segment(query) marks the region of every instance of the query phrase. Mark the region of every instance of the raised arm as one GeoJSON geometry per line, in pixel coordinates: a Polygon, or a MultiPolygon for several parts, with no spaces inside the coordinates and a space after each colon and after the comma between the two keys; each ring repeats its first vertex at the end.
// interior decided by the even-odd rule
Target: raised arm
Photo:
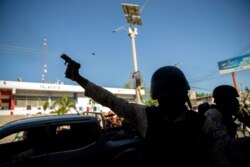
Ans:
{"type": "Polygon", "coordinates": [[[146,106],[137,104],[131,103],[125,100],[114,95],[110,92],[103,88],[91,82],[79,74],[79,72],[80,64],[76,62],[67,56],[68,55],[63,54],[62,57],[66,62],[67,68],[65,73],[65,77],[74,81],[75,81],[81,86],[85,89],[85,95],[93,99],[97,102],[104,106],[108,107],[119,116],[123,117],[130,122],[135,126],[136,126],[142,136],[145,136],[145,133],[147,129],[147,120],[145,111],[145,107],[146,106]]]}

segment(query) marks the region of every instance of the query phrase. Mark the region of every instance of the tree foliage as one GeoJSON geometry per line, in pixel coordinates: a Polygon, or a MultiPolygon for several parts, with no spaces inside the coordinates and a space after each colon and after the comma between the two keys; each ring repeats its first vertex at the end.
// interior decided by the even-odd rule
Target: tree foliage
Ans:
{"type": "Polygon", "coordinates": [[[153,106],[158,106],[158,101],[157,100],[149,99],[146,101],[145,100],[145,105],[150,106],[155,105],[153,106]]]}
{"type": "Polygon", "coordinates": [[[69,98],[65,96],[62,97],[53,103],[53,106],[56,110],[52,113],[55,113],[59,115],[62,115],[68,113],[72,108],[75,109],[76,109],[75,103],[73,98],[69,98]]]}
{"type": "Polygon", "coordinates": [[[43,105],[43,110],[45,115],[45,111],[48,109],[49,105],[49,102],[47,100],[43,105]]]}
{"type": "Polygon", "coordinates": [[[196,92],[196,97],[204,97],[211,96],[211,94],[202,92],[200,93],[196,92]]]}
{"type": "Polygon", "coordinates": [[[125,84],[124,82],[123,88],[130,89],[133,87],[131,86],[130,82],[126,82],[125,84]]]}

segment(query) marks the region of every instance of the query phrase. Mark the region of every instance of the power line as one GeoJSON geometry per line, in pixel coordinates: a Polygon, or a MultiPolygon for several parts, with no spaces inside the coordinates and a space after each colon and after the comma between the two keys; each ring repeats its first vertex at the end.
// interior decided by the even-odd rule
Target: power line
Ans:
{"type": "Polygon", "coordinates": [[[241,49],[237,54],[234,54],[236,55],[231,57],[231,58],[236,57],[240,55],[241,55],[250,48],[250,44],[248,44],[245,48],[241,49]]]}
{"type": "Polygon", "coordinates": [[[191,88],[198,89],[198,90],[202,90],[211,92],[213,90],[211,89],[205,88],[193,86],[191,86],[191,88]]]}
{"type": "MultiPolygon", "coordinates": [[[[220,76],[214,77],[215,73],[216,75],[218,71],[215,71],[205,76],[199,77],[201,78],[194,79],[191,81],[189,82],[194,83],[206,80],[217,78],[222,77],[220,76]]],[[[241,55],[250,48],[250,44],[247,45],[247,46],[240,50],[237,54],[237,56],[241,55]]],[[[236,57],[234,56],[230,58],[236,57]]]]}
{"type": "MultiPolygon", "coordinates": [[[[209,79],[213,79],[211,78],[214,77],[217,73],[217,71],[215,71],[205,76],[200,77],[196,79],[194,79],[191,81],[190,82],[190,83],[194,83],[202,81],[209,79]]],[[[218,76],[217,75],[217,77],[218,77],[218,76]]]]}
{"type": "MultiPolygon", "coordinates": [[[[23,47],[15,46],[0,44],[0,50],[5,50],[10,51],[16,53],[22,53],[28,55],[40,55],[44,52],[43,51],[42,49],[36,49],[23,47]]],[[[51,51],[47,51],[47,55],[53,56],[61,54],[59,52],[51,51]]]]}
{"type": "Polygon", "coordinates": [[[150,0],[146,0],[146,1],[142,7],[141,6],[140,12],[142,13],[143,10],[149,1],[150,0]]]}
{"type": "MultiPolygon", "coordinates": [[[[12,55],[9,56],[15,55],[30,56],[40,56],[44,54],[44,49],[38,49],[23,47],[10,45],[0,44],[0,52],[2,51],[11,53],[12,55]]],[[[61,54],[61,52],[53,51],[49,50],[48,51],[46,47],[46,56],[50,56],[57,57],[61,54]]],[[[96,52],[92,51],[91,52],[87,52],[79,54],[73,54],[76,56],[81,57],[81,55],[95,56],[97,55],[96,52]]],[[[87,58],[91,58],[89,57],[84,57],[87,58]]]]}

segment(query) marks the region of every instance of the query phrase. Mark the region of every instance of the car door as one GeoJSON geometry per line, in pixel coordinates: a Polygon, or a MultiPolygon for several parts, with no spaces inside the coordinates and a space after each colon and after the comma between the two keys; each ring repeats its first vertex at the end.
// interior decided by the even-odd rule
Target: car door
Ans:
{"type": "Polygon", "coordinates": [[[50,127],[50,147],[48,157],[48,161],[49,165],[64,166],[72,165],[77,166],[82,166],[84,163],[92,161],[98,158],[102,151],[102,146],[100,138],[100,131],[95,123],[91,122],[69,122],[71,123],[52,124],[50,127]]]}
{"type": "Polygon", "coordinates": [[[18,128],[20,129],[15,130],[8,134],[0,140],[0,166],[9,166],[14,165],[19,166],[24,165],[41,164],[45,164],[47,160],[47,129],[46,125],[41,125],[43,126],[38,126],[34,127],[32,126],[23,128],[23,129],[18,128]]]}

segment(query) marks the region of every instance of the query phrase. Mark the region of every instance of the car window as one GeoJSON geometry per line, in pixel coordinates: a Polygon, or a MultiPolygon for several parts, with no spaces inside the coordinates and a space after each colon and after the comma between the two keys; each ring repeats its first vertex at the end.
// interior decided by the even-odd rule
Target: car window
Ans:
{"type": "Polygon", "coordinates": [[[68,150],[77,149],[88,145],[98,140],[99,134],[100,132],[96,124],[92,123],[78,123],[76,124],[52,125],[51,129],[52,133],[51,145],[50,150],[51,148],[51,152],[65,151],[68,150]]]}
{"type": "Polygon", "coordinates": [[[65,131],[68,131],[66,133],[69,132],[71,128],[71,126],[69,125],[61,125],[60,127],[60,125],[56,127],[56,134],[59,135],[62,133],[65,133],[65,131]]]}
{"type": "Polygon", "coordinates": [[[24,131],[20,131],[16,132],[6,136],[0,140],[0,144],[7,144],[8,143],[21,141],[25,138],[22,137],[24,137],[23,134],[24,136],[24,131]]]}

